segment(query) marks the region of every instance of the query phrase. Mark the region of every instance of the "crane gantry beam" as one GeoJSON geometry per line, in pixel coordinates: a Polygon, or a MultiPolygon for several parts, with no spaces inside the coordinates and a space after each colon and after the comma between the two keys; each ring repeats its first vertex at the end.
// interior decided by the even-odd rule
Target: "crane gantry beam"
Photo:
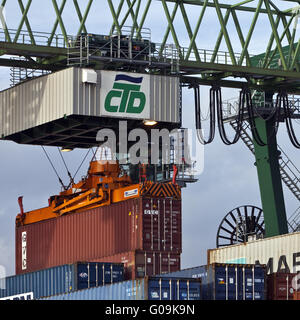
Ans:
{"type": "MultiPolygon", "coordinates": [[[[49,30],[32,31],[33,20],[29,17],[31,12],[39,3],[35,0],[28,0],[25,5],[23,0],[2,0],[1,4],[2,8],[6,8],[7,19],[1,18],[2,28],[0,32],[0,55],[25,56],[28,60],[28,65],[49,70],[56,64],[57,69],[66,67],[67,48],[69,44],[70,35],[77,36],[87,32],[106,34],[121,33],[124,26],[130,25],[132,29],[132,36],[142,37],[142,30],[146,27],[152,29],[153,25],[151,18],[158,9],[163,18],[160,36],[150,40],[157,43],[158,56],[171,44],[175,46],[178,56],[179,71],[186,75],[198,73],[200,81],[207,82],[226,79],[233,76],[243,78],[249,84],[256,84],[264,86],[264,81],[277,83],[279,82],[291,92],[299,92],[300,69],[299,64],[300,42],[294,27],[300,11],[295,6],[296,1],[275,1],[259,0],[233,1],[229,4],[216,0],[136,0],[104,1],[90,0],[80,7],[77,0],[63,0],[59,2],[55,0],[44,1],[45,8],[50,11],[49,20],[45,25],[50,26],[49,30]],[[92,10],[101,10],[103,15],[111,17],[111,26],[107,31],[91,30],[86,26],[92,10]],[[18,3],[20,10],[19,23],[15,18],[12,26],[9,9],[9,5],[14,2],[18,3]],[[71,23],[64,15],[71,5],[78,19],[73,19],[71,23]],[[243,19],[240,15],[248,12],[247,27],[243,26],[243,19]],[[214,29],[215,36],[206,37],[207,28],[214,29]],[[280,3],[289,4],[294,7],[279,9],[280,3]],[[256,52],[256,43],[259,43],[260,52],[256,52]],[[262,57],[256,58],[257,53],[264,53],[262,57]],[[274,59],[281,61],[274,67],[274,59]],[[288,57],[285,50],[287,46],[289,51],[288,57]],[[39,60],[35,63],[29,59],[39,60]],[[264,32],[261,31],[263,21],[264,32]]],[[[0,67],[9,65],[6,58],[0,61],[0,67]]],[[[24,62],[20,62],[16,59],[10,64],[24,65],[24,62]]]]}

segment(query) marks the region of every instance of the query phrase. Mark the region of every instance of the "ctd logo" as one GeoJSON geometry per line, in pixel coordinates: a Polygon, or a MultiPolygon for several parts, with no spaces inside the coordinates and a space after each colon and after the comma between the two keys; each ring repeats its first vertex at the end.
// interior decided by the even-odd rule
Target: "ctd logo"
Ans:
{"type": "Polygon", "coordinates": [[[143,77],[132,77],[127,75],[121,74],[116,75],[113,90],[109,91],[105,99],[105,110],[108,112],[117,112],[124,113],[139,114],[143,112],[146,102],[146,95],[140,91],[143,77]],[[114,105],[113,100],[115,100],[117,99],[119,103],[116,105],[114,105]],[[123,81],[122,84],[118,81],[123,81]],[[123,83],[125,81],[130,83],[123,83]]]}

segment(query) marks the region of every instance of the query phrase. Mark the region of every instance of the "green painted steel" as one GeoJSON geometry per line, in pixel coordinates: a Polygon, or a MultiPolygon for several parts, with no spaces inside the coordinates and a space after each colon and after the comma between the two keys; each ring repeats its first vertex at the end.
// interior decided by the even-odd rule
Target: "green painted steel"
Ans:
{"type": "MultiPolygon", "coordinates": [[[[300,78],[299,60],[300,42],[296,39],[295,24],[298,14],[296,9],[280,10],[276,4],[282,1],[252,0],[222,2],[218,0],[160,0],[161,12],[164,13],[165,21],[162,21],[161,39],[154,40],[161,45],[157,48],[159,57],[169,45],[173,43],[177,49],[179,70],[187,74],[201,74],[200,78],[211,83],[217,80],[226,81],[228,77],[240,75],[249,84],[265,85],[264,81],[272,81],[277,82],[283,80],[285,87],[289,90],[294,92],[300,89],[300,83],[291,82],[290,78],[300,78]],[[265,36],[265,51],[264,60],[258,64],[254,56],[258,52],[249,52],[250,45],[256,41],[255,36],[258,31],[258,19],[263,19],[266,26],[265,36]],[[215,38],[211,36],[209,48],[200,48],[200,39],[206,36],[204,29],[207,17],[216,16],[214,28],[218,33],[215,38]],[[242,27],[242,16],[245,12],[249,13],[250,20],[248,28],[242,27]],[[280,66],[271,63],[279,55],[281,62],[280,66]],[[233,45],[233,34],[237,35],[239,40],[238,44],[233,45]],[[287,71],[281,79],[276,71],[287,71]],[[191,15],[196,10],[200,13],[197,17],[191,15]],[[211,69],[211,64],[218,64],[217,68],[211,69]],[[258,82],[257,75],[262,76],[258,82]],[[256,73],[256,68],[262,69],[256,73]],[[186,36],[182,37],[185,32],[186,36]]],[[[69,37],[67,21],[63,19],[63,11],[73,7],[78,17],[72,23],[72,29],[77,28],[77,36],[82,33],[121,34],[124,26],[132,26],[131,36],[142,38],[142,31],[144,27],[151,28],[151,22],[148,18],[154,12],[150,10],[159,2],[151,0],[88,1],[84,5],[75,0],[49,0],[44,2],[47,7],[55,13],[55,20],[44,24],[50,29],[41,31],[49,32],[47,40],[43,45],[50,48],[58,46],[58,42],[63,40],[63,46],[67,49],[69,37]],[[94,10],[101,10],[101,14],[112,17],[110,30],[103,32],[88,29],[89,13],[94,10]]],[[[25,5],[23,0],[2,0],[1,5],[5,8],[9,2],[16,1],[20,8],[21,18],[14,31],[6,27],[0,33],[4,33],[4,43],[26,44],[32,46],[26,54],[28,58],[34,58],[40,46],[39,35],[32,31],[30,11],[38,3],[28,0],[25,5]]],[[[57,63],[61,65],[62,55],[57,61],[52,57],[38,57],[41,65],[57,63]]],[[[9,54],[18,56],[19,52],[17,45],[15,50],[6,51],[0,41],[0,55],[9,54]]],[[[97,67],[103,66],[96,61],[89,61],[97,67]]],[[[9,28],[13,27],[8,20],[9,28]]]]}
{"type": "MultiPolygon", "coordinates": [[[[150,17],[152,8],[159,6],[164,15],[160,32],[161,38],[155,39],[156,47],[156,55],[150,56],[147,67],[150,71],[158,72],[158,63],[172,64],[174,59],[162,55],[172,44],[177,49],[176,72],[182,72],[182,82],[186,84],[195,83],[209,85],[218,85],[236,88],[248,87],[260,91],[267,91],[271,88],[275,91],[284,90],[289,93],[300,94],[300,39],[296,38],[296,23],[299,13],[295,8],[297,1],[290,3],[291,9],[280,10],[278,5],[284,1],[255,0],[226,1],[214,0],[128,0],[86,1],[84,12],[77,0],[56,0],[44,0],[43,4],[55,12],[55,22],[45,21],[45,26],[49,26],[48,34],[37,33],[32,31],[29,17],[31,8],[41,4],[37,1],[28,0],[25,6],[22,0],[16,0],[19,6],[21,15],[20,21],[14,27],[8,22],[10,29],[5,25],[0,32],[0,55],[26,56],[28,60],[11,60],[6,57],[0,58],[0,66],[15,66],[51,70],[59,70],[67,67],[68,49],[71,45],[67,22],[63,18],[63,11],[72,6],[79,17],[72,22],[72,29],[78,31],[74,36],[90,33],[106,35],[122,34],[125,26],[131,26],[131,38],[143,39],[143,28],[152,28],[150,17]],[[111,19],[108,30],[88,30],[89,13],[95,9],[111,19]],[[256,34],[260,34],[261,54],[249,51],[257,41],[256,34]],[[216,31],[216,37],[207,37],[207,27],[216,31]],[[263,21],[265,27],[263,35],[258,21],[263,21]],[[242,19],[248,14],[249,21],[246,27],[242,19]],[[204,38],[208,40],[205,48],[200,47],[204,38]],[[214,26],[209,19],[215,17],[214,26]],[[232,77],[239,78],[239,81],[233,81],[232,77]],[[38,40],[46,38],[43,44],[38,40]],[[188,75],[198,76],[189,79],[188,75]]],[[[255,144],[256,161],[267,236],[287,233],[286,215],[279,168],[276,135],[271,135],[273,120],[265,121],[257,117],[256,124],[261,136],[266,140],[267,145],[263,147],[255,144]]],[[[126,66],[126,61],[116,61],[114,65],[101,61],[101,57],[95,54],[87,59],[88,65],[94,68],[114,68],[126,66]]],[[[174,72],[173,66],[169,68],[160,67],[163,74],[174,72]]],[[[4,8],[11,0],[2,0],[1,4],[4,8]]],[[[127,65],[133,62],[128,60],[127,65]]]]}
{"type": "Polygon", "coordinates": [[[260,118],[256,118],[255,121],[256,126],[261,138],[266,144],[265,146],[261,146],[256,143],[254,138],[254,145],[257,171],[259,183],[261,199],[264,216],[266,237],[270,237],[288,233],[288,229],[283,192],[278,159],[280,153],[277,148],[277,143],[276,134],[274,134],[274,120],[273,118],[267,121],[260,118]]]}

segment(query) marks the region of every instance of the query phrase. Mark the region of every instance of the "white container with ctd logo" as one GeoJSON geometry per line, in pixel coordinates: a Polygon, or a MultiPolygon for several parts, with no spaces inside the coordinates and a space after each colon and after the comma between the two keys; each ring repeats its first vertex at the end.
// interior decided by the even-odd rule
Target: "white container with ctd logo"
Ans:
{"type": "Polygon", "coordinates": [[[71,67],[60,71],[32,79],[0,92],[0,136],[4,139],[15,141],[24,144],[44,144],[48,142],[52,145],[64,145],[69,142],[78,147],[89,147],[89,144],[95,144],[95,133],[101,128],[117,124],[116,118],[120,120],[129,119],[133,128],[140,126],[139,122],[146,120],[153,120],[166,127],[175,128],[180,127],[181,94],[179,77],[136,73],[121,72],[71,67]],[[74,128],[78,131],[76,138],[71,135],[68,139],[69,131],[74,128]],[[92,137],[91,141],[87,140],[90,135],[92,137]],[[84,140],[80,139],[82,133],[84,140]],[[82,140],[85,144],[81,145],[82,140]]]}

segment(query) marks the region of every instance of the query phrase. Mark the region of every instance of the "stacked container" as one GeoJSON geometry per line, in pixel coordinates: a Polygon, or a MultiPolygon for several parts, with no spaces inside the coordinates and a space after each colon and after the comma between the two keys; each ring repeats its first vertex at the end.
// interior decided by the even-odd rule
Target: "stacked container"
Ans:
{"type": "Polygon", "coordinates": [[[293,281],[297,275],[295,272],[294,274],[288,273],[274,273],[267,276],[267,284],[268,300],[293,300],[293,296],[295,291],[294,285],[294,281],[293,281]]]}
{"type": "Polygon", "coordinates": [[[203,300],[266,300],[266,294],[265,282],[266,276],[266,267],[263,265],[250,265],[228,264],[221,264],[215,263],[210,265],[206,265],[179,271],[165,275],[166,277],[177,278],[201,278],[202,282],[202,296],[203,300]]]}
{"type": "Polygon", "coordinates": [[[42,270],[36,272],[32,272],[14,276],[7,277],[1,281],[0,298],[8,299],[9,296],[16,300],[23,299],[37,299],[42,297],[72,292],[77,290],[110,284],[124,280],[124,268],[122,264],[98,263],[86,263],[82,262],[80,263],[64,265],[42,270]]]}
{"type": "Polygon", "coordinates": [[[148,277],[141,279],[131,280],[104,286],[102,287],[97,287],[93,288],[50,297],[43,299],[44,300],[201,300],[201,279],[177,279],[160,276],[158,277],[148,277]]]}
{"type": "Polygon", "coordinates": [[[120,263],[125,263],[127,268],[126,278],[130,279],[180,270],[180,255],[182,250],[181,219],[181,200],[170,198],[144,198],[140,197],[89,210],[84,212],[70,214],[53,219],[46,220],[16,228],[16,275],[80,261],[96,261],[120,263]]]}

